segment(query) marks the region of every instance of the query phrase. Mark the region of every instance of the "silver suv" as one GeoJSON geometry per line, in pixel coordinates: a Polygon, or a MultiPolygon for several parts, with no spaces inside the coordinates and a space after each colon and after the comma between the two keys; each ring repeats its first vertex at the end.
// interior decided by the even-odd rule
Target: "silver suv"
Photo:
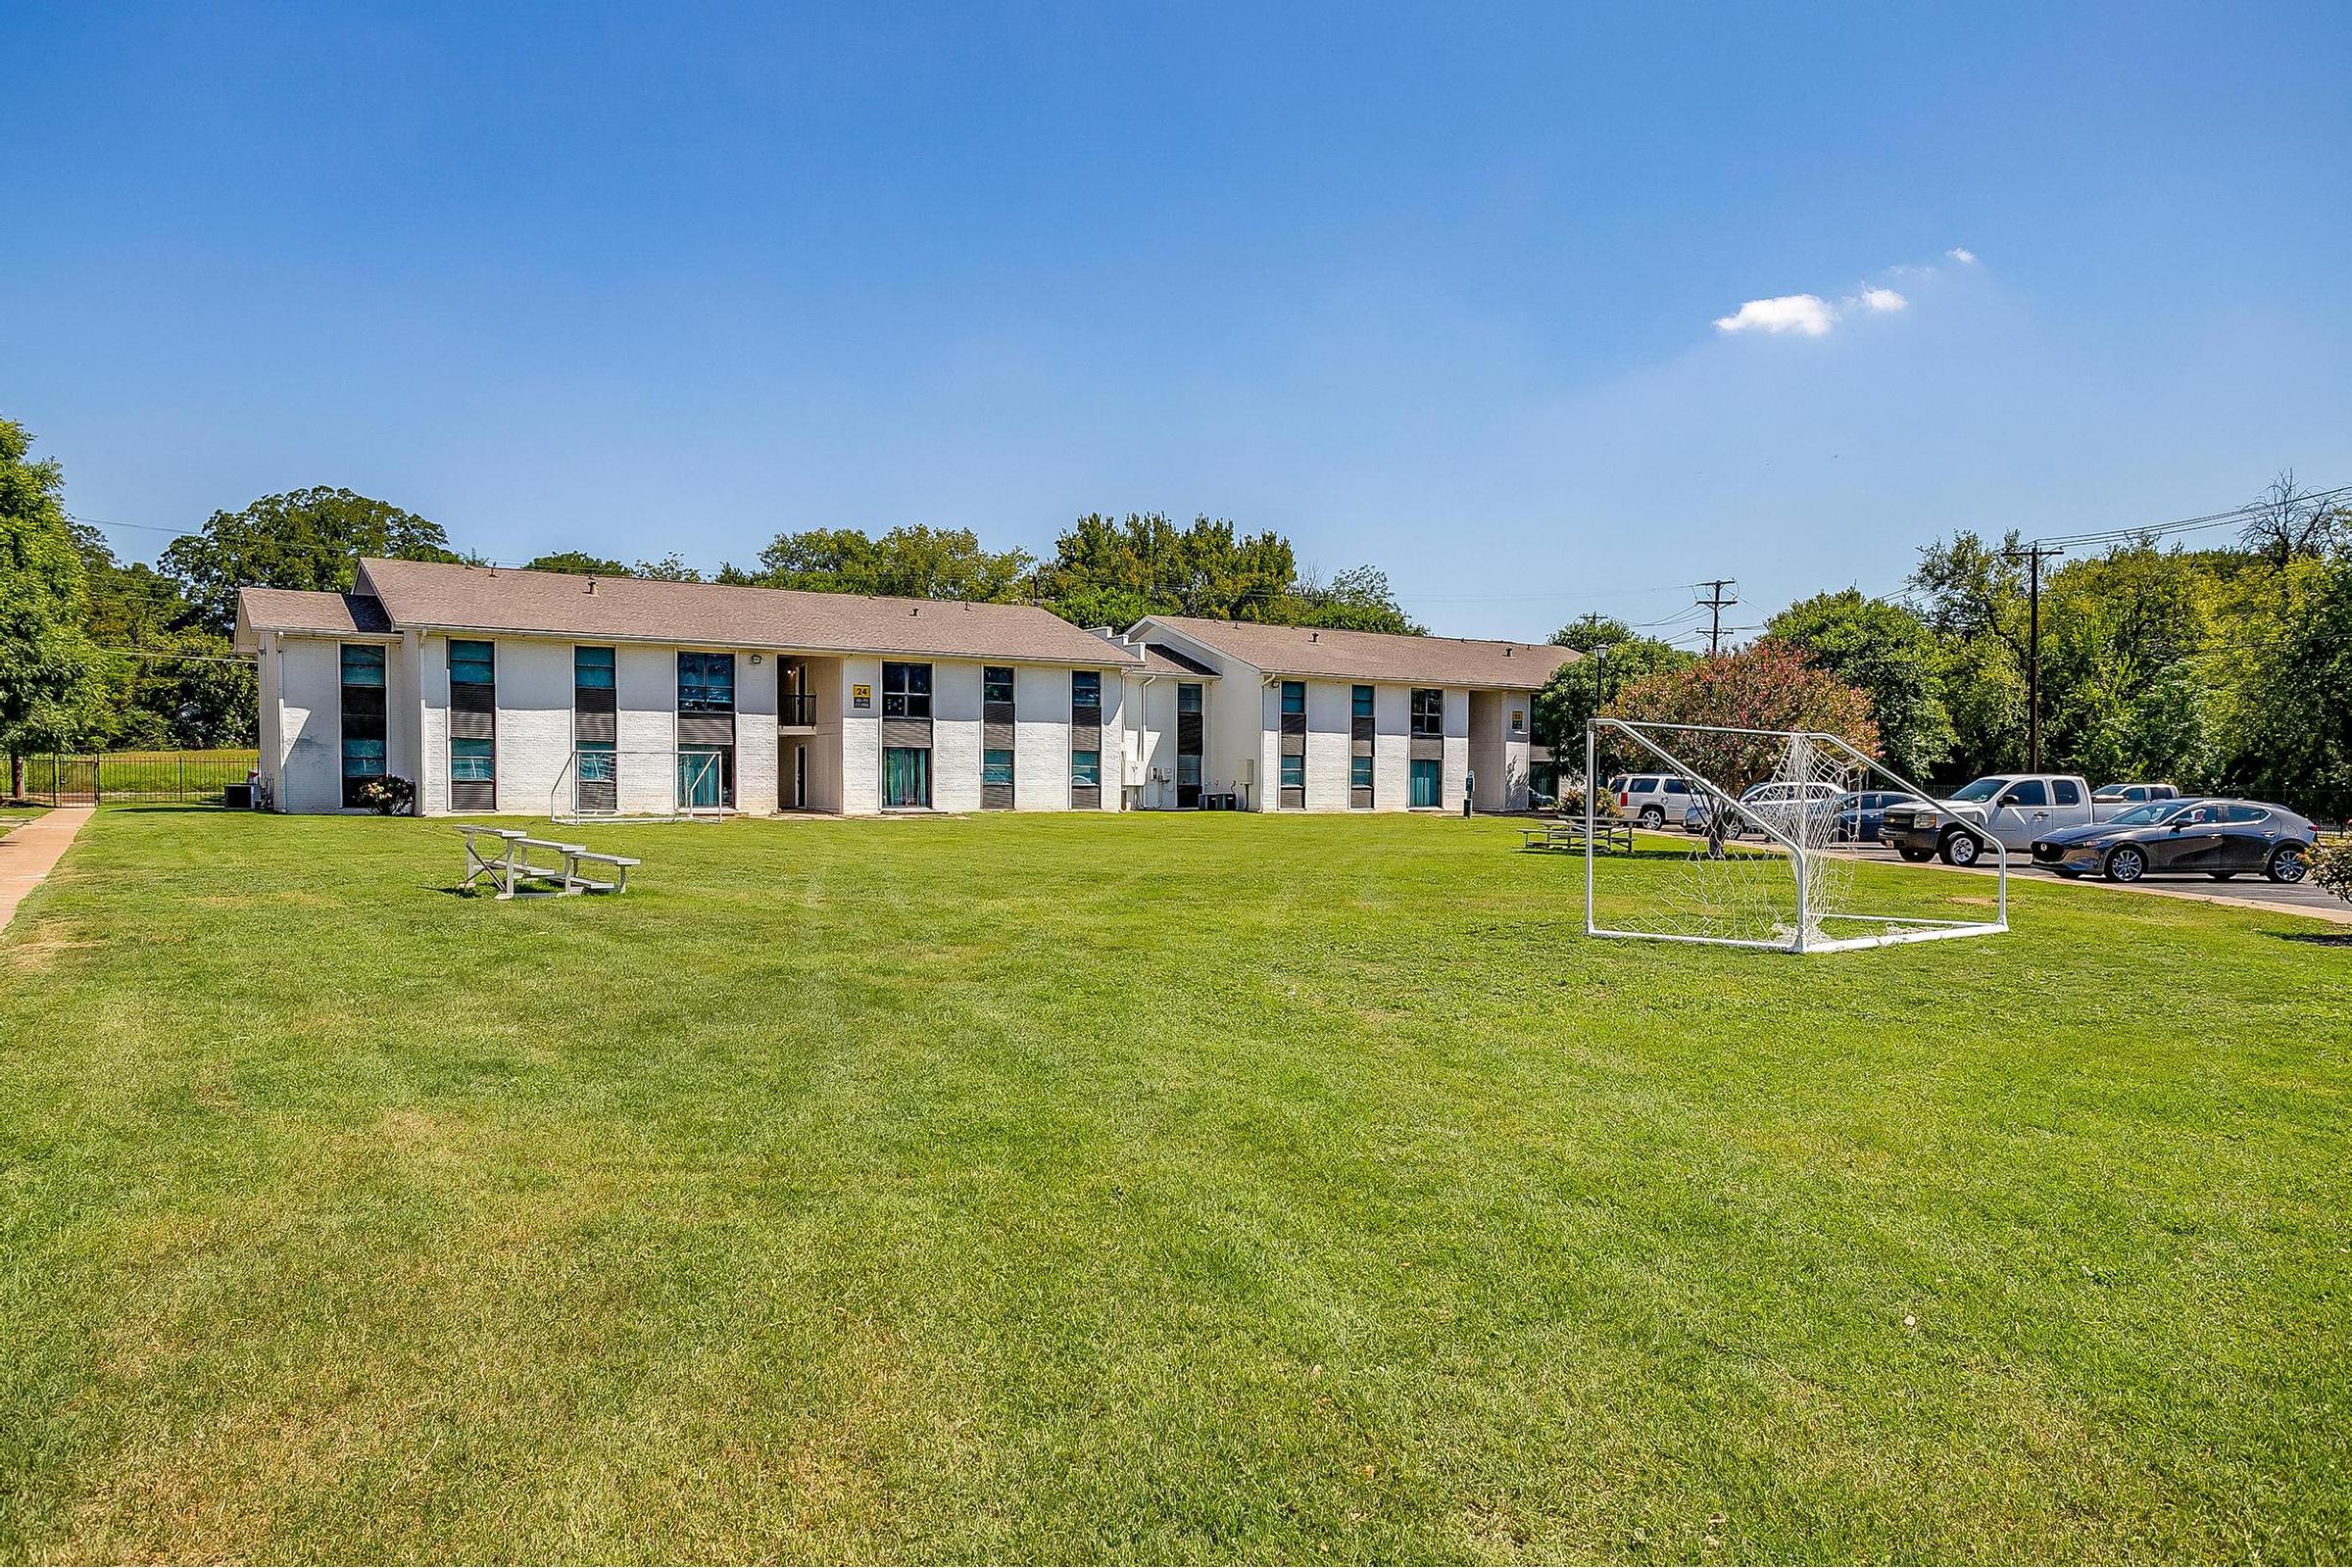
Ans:
{"type": "Polygon", "coordinates": [[[1617,814],[1648,830],[1659,830],[1669,819],[1680,824],[1697,794],[1685,776],[1653,774],[1617,775],[1607,780],[1607,791],[1616,801],[1617,814]]]}

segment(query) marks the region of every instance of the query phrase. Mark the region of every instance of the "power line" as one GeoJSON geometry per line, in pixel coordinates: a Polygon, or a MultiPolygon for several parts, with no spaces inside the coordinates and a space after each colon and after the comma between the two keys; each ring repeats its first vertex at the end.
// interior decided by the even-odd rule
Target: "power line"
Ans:
{"type": "Polygon", "coordinates": [[[1709,657],[1719,654],[1722,632],[1722,610],[1740,602],[1736,594],[1727,594],[1727,590],[1736,587],[1736,579],[1713,579],[1697,586],[1705,586],[1710,590],[1709,596],[1696,602],[1696,607],[1709,611],[1709,657]]]}

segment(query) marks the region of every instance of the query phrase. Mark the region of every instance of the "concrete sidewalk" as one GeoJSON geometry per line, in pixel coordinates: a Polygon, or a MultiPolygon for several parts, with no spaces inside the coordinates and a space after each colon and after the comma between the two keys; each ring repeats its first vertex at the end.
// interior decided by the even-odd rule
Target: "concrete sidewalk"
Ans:
{"type": "Polygon", "coordinates": [[[52,809],[41,816],[19,827],[0,842],[0,930],[6,927],[22,900],[46,878],[83,825],[94,814],[91,807],[66,807],[52,809]]]}

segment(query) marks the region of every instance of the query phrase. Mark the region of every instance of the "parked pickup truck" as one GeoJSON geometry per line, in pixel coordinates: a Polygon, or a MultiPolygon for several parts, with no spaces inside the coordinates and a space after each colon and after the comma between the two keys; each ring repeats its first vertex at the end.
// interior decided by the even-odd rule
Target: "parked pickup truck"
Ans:
{"type": "Polygon", "coordinates": [[[1948,865],[1974,865],[1995,840],[2012,852],[2028,852],[2034,841],[2060,829],[2086,826],[2107,820],[2128,807],[2123,803],[2094,803],[2090,786],[2080,776],[2039,774],[1992,775],[1973,781],[1942,801],[1888,806],[1883,816],[1881,834],[1907,860],[1922,861],[1938,855],[1948,865]]]}

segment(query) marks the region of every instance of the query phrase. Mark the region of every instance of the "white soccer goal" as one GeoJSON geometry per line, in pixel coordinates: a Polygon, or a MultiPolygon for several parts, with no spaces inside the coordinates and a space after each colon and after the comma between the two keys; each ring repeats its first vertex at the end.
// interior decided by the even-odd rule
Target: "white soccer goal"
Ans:
{"type": "Polygon", "coordinates": [[[721,820],[726,815],[723,760],[717,750],[576,750],[569,754],[551,793],[549,815],[553,820],[567,823],[621,821],[660,822],[721,820]]]}
{"type": "Polygon", "coordinates": [[[1997,876],[1989,890],[1978,879],[1871,866],[1857,825],[1866,803],[1849,797],[1894,792],[1929,799],[1928,794],[1835,734],[1593,719],[1588,725],[1586,755],[1586,927],[1588,935],[1768,949],[1801,954],[1838,952],[1922,941],[1996,934],[2007,930],[2007,852],[1995,844],[1997,876]],[[1598,889],[1594,848],[1603,768],[1681,784],[1663,799],[1688,801],[1687,819],[1668,820],[1666,829],[1687,833],[1687,845],[1641,838],[1632,865],[1598,889]]]}

